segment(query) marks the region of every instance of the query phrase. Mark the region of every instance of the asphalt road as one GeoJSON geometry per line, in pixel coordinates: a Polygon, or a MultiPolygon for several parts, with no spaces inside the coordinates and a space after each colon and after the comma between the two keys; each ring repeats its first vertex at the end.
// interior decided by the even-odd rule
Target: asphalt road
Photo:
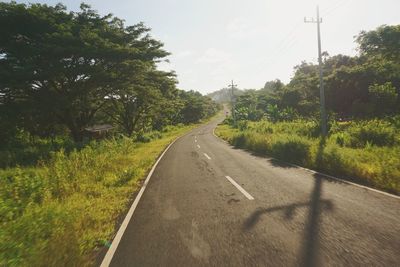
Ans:
{"type": "Polygon", "coordinates": [[[303,169],[289,166],[270,159],[255,156],[248,152],[233,148],[212,134],[218,121],[214,121],[191,132],[177,141],[166,153],[157,166],[111,261],[111,266],[400,266],[400,199],[317,175],[303,169]]]}

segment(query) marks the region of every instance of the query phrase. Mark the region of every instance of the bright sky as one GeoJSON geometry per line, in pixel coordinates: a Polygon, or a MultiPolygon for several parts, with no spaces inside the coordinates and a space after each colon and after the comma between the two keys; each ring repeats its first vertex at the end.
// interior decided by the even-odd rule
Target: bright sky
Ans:
{"type": "MultiPolygon", "coordinates": [[[[371,30],[383,24],[400,24],[400,0],[246,0],[104,0],[85,0],[102,14],[111,13],[125,20],[128,26],[142,21],[151,28],[153,36],[162,41],[172,54],[169,58],[170,63],[162,63],[160,68],[167,70],[175,70],[178,76],[179,88],[187,90],[191,89],[206,93],[226,87],[233,78],[239,88],[262,88],[266,81],[278,78],[287,83],[293,73],[293,67],[303,60],[317,62],[316,25],[303,23],[304,16],[315,17],[317,1],[320,6],[320,12],[324,22],[321,26],[322,42],[322,50],[334,55],[338,53],[352,55],[356,54],[354,38],[361,30],[371,30]]],[[[62,1],[69,9],[77,10],[81,1],[67,0],[44,0],[40,1],[31,0],[18,2],[36,2],[52,4],[62,1]]]]}

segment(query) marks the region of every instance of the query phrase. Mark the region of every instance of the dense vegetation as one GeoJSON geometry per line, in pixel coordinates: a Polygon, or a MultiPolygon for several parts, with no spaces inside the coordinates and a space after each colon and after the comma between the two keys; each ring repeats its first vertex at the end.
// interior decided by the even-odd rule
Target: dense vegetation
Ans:
{"type": "Polygon", "coordinates": [[[114,138],[98,142],[92,142],[79,151],[75,150],[69,153],[62,150],[52,153],[50,159],[35,166],[23,168],[19,167],[0,170],[0,266],[82,266],[91,265],[96,255],[93,250],[110,245],[118,218],[125,212],[133,196],[133,192],[139,188],[141,180],[148,172],[161,152],[173,139],[189,130],[191,126],[185,127],[166,127],[163,132],[153,133],[158,136],[146,143],[135,141],[131,138],[114,138]]]}
{"type": "Polygon", "coordinates": [[[235,120],[230,119],[219,130],[220,135],[239,147],[243,147],[288,161],[351,179],[393,192],[400,192],[400,56],[400,26],[384,26],[372,31],[360,33],[356,38],[359,54],[354,57],[339,55],[331,57],[324,53],[323,67],[327,109],[329,116],[329,133],[326,139],[320,138],[319,113],[319,91],[318,66],[311,63],[303,62],[295,68],[294,76],[287,85],[278,80],[266,82],[264,88],[257,90],[247,90],[236,96],[233,109],[235,120]]]}
{"type": "Polygon", "coordinates": [[[335,122],[331,127],[329,136],[325,139],[319,137],[320,128],[318,122],[303,119],[288,121],[273,122],[266,120],[255,122],[241,121],[236,128],[226,124],[218,127],[215,133],[237,147],[251,150],[261,154],[268,155],[289,162],[368,185],[394,193],[400,193],[400,117],[395,122],[390,120],[369,120],[345,122],[335,122]]]}
{"type": "Polygon", "coordinates": [[[150,30],[141,23],[127,27],[122,20],[111,15],[102,16],[83,3],[79,12],[68,12],[64,5],[19,4],[12,2],[0,4],[0,143],[0,266],[82,266],[92,263],[94,249],[109,244],[118,217],[125,211],[133,193],[160,153],[172,140],[192,128],[194,124],[214,115],[219,108],[211,99],[193,91],[178,90],[174,73],[157,70],[157,64],[170,54],[163,49],[163,44],[151,37],[150,30]],[[114,127],[105,140],[94,140],[88,133],[88,126],[107,124],[114,127]]]}
{"type": "Polygon", "coordinates": [[[211,100],[198,93],[177,90],[174,73],[157,70],[157,63],[170,54],[162,49],[163,43],[152,38],[147,27],[141,23],[127,27],[122,20],[111,15],[102,16],[83,3],[80,12],[67,12],[65,6],[59,4],[54,7],[40,4],[27,5],[12,3],[0,3],[0,82],[0,120],[2,145],[14,138],[17,132],[22,130],[34,136],[47,137],[69,134],[76,141],[83,141],[85,128],[93,124],[110,123],[117,127],[117,131],[129,136],[136,135],[154,129],[160,130],[166,125],[195,122],[214,113],[217,107],[211,100]]]}
{"type": "MultiPolygon", "coordinates": [[[[337,55],[330,57],[327,52],[323,52],[323,70],[327,109],[331,117],[336,119],[369,118],[391,116],[400,113],[400,32],[400,25],[388,26],[384,25],[372,31],[360,33],[356,38],[358,46],[359,55],[353,57],[344,55],[337,55]]],[[[264,117],[268,117],[273,120],[289,119],[297,117],[309,117],[316,116],[319,111],[319,89],[318,66],[312,63],[303,62],[294,67],[294,75],[288,84],[283,84],[280,80],[268,81],[263,88],[258,90],[254,89],[239,92],[235,90],[235,98],[236,114],[239,118],[257,121],[264,117]]],[[[208,95],[216,100],[231,101],[231,93],[229,89],[223,89],[208,95]]]]}

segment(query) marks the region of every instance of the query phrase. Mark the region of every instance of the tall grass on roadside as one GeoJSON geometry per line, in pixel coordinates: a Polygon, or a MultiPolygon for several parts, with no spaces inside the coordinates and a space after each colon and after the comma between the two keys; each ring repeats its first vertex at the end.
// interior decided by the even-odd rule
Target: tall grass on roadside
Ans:
{"type": "Polygon", "coordinates": [[[42,138],[34,137],[26,132],[22,131],[18,131],[12,142],[8,142],[0,145],[0,168],[7,168],[18,166],[29,166],[36,165],[40,161],[49,159],[52,152],[60,150],[62,148],[68,152],[74,149],[79,149],[83,147],[84,143],[77,144],[72,141],[72,139],[66,136],[59,136],[52,138],[42,138]]]}
{"type": "Polygon", "coordinates": [[[91,264],[93,249],[107,244],[112,236],[117,218],[126,208],[134,192],[138,187],[141,179],[149,170],[162,150],[176,137],[189,130],[191,126],[170,128],[167,132],[155,134],[152,140],[146,139],[146,143],[137,142],[129,138],[114,139],[91,143],[81,150],[67,153],[63,150],[51,153],[49,160],[40,162],[38,166],[30,167],[16,167],[0,170],[0,266],[82,266],[91,264]]]}
{"type": "Polygon", "coordinates": [[[375,120],[340,123],[336,122],[331,125],[330,134],[325,141],[318,137],[318,126],[315,122],[302,120],[273,123],[268,121],[252,122],[239,122],[237,128],[224,124],[217,127],[216,134],[236,147],[244,148],[289,162],[335,175],[373,186],[391,192],[400,194],[400,128],[391,120],[375,120]]]}

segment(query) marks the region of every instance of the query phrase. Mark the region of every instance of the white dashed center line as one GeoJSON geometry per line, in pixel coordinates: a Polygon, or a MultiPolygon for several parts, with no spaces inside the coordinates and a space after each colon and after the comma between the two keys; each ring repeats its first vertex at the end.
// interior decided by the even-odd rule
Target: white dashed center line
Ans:
{"type": "Polygon", "coordinates": [[[203,153],[205,157],[209,160],[211,160],[211,157],[205,153],[203,153]]]}
{"type": "Polygon", "coordinates": [[[225,176],[238,190],[242,193],[250,200],[254,200],[254,197],[252,196],[244,189],[238,184],[229,176],[225,176]]]}

